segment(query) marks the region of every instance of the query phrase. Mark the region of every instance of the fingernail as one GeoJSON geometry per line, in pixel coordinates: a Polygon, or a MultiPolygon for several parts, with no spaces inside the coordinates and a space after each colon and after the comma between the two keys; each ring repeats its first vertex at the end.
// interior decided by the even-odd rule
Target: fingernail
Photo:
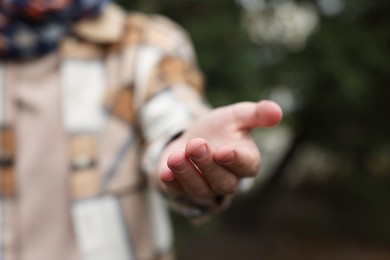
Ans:
{"type": "Polygon", "coordinates": [[[173,166],[174,169],[178,171],[184,171],[186,169],[187,165],[187,161],[186,160],[182,160],[180,161],[174,165],[173,166]]]}
{"type": "Polygon", "coordinates": [[[220,163],[221,162],[225,164],[230,164],[234,162],[236,158],[236,155],[234,151],[232,151],[230,152],[220,159],[220,163]]]}
{"type": "Polygon", "coordinates": [[[171,171],[168,167],[166,167],[161,171],[160,175],[160,179],[165,182],[171,182],[176,179],[175,178],[171,171]]]}
{"type": "Polygon", "coordinates": [[[208,155],[207,148],[205,144],[202,145],[198,147],[198,148],[191,152],[190,157],[190,158],[195,160],[197,161],[201,161],[205,159],[206,159],[207,155],[208,155]]]}
{"type": "Polygon", "coordinates": [[[171,182],[175,180],[175,177],[172,175],[169,175],[165,176],[165,177],[164,181],[167,182],[171,182]]]}

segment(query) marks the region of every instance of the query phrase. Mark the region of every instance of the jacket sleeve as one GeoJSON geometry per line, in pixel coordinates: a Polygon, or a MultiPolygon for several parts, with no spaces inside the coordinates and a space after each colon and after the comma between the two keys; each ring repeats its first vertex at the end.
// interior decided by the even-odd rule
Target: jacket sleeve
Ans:
{"type": "MultiPolygon", "coordinates": [[[[139,46],[137,57],[137,67],[135,71],[135,95],[137,116],[144,142],[144,150],[142,156],[142,167],[145,173],[153,178],[157,177],[157,167],[161,152],[168,143],[183,132],[195,118],[207,112],[211,108],[204,99],[203,90],[203,77],[197,66],[193,47],[187,33],[177,25],[166,18],[159,16],[151,16],[144,27],[143,40],[139,46]]],[[[215,198],[215,203],[206,205],[198,202],[188,197],[184,198],[171,197],[166,194],[163,194],[173,209],[192,219],[201,219],[223,208],[227,205],[225,198],[215,198]]]]}

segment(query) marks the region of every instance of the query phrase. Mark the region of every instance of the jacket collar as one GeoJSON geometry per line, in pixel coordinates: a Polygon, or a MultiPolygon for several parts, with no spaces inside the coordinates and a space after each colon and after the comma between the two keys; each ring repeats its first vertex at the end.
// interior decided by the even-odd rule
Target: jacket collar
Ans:
{"type": "Polygon", "coordinates": [[[91,19],[85,19],[80,21],[73,25],[72,30],[73,33],[81,38],[82,38],[93,43],[102,44],[108,44],[116,42],[120,40],[123,35],[125,27],[126,12],[116,4],[110,3],[98,17],[91,19]]]}

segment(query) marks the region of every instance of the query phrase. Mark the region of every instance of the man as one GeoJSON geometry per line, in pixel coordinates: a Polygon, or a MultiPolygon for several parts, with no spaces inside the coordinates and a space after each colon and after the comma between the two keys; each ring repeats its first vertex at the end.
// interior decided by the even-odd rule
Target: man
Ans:
{"type": "Polygon", "coordinates": [[[196,66],[193,50],[187,36],[180,27],[163,17],[135,13],[127,14],[115,5],[103,0],[55,0],[51,1],[29,0],[1,0],[0,5],[0,141],[0,260],[62,260],[85,259],[90,260],[171,259],[171,235],[163,200],[194,221],[202,219],[226,207],[239,188],[241,178],[256,176],[260,162],[260,155],[249,133],[253,128],[275,126],[281,119],[281,110],[275,103],[268,101],[253,103],[246,102],[211,110],[202,98],[202,77],[196,66]]]}

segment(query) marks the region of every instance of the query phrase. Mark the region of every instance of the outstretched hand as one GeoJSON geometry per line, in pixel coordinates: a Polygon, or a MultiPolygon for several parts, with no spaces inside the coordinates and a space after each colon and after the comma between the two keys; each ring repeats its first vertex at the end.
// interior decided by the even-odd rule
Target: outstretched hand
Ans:
{"type": "Polygon", "coordinates": [[[257,175],[260,165],[260,154],[255,143],[251,137],[250,131],[259,127],[271,127],[277,125],[282,117],[281,108],[275,103],[271,101],[261,101],[257,103],[247,102],[238,103],[215,109],[196,120],[186,132],[167,146],[161,158],[159,179],[162,187],[168,194],[175,196],[184,196],[188,195],[196,199],[203,199],[212,198],[218,195],[231,195],[235,193],[240,179],[244,177],[251,177],[257,175]]]}

